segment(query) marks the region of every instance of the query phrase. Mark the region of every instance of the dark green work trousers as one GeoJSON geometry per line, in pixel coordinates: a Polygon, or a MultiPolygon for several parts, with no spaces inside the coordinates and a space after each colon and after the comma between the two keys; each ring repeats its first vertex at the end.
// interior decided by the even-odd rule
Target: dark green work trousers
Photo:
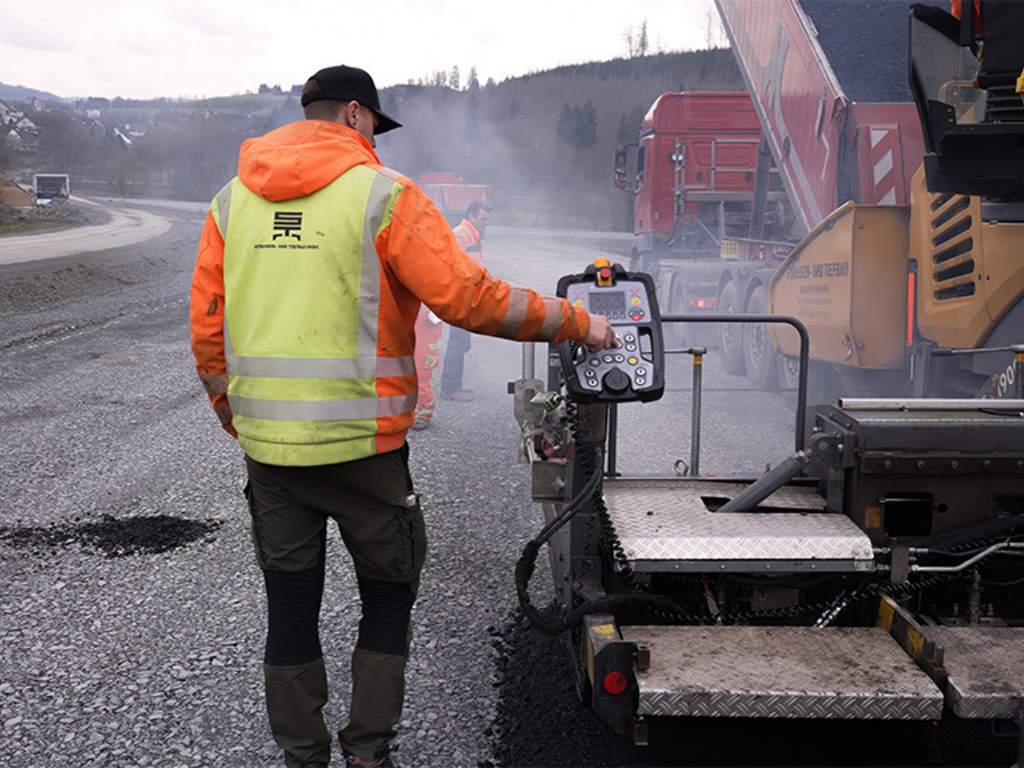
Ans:
{"type": "Polygon", "coordinates": [[[425,525],[408,470],[408,446],[399,450],[352,462],[313,467],[274,467],[246,459],[249,481],[246,487],[258,563],[263,571],[268,605],[268,630],[264,665],[267,707],[273,736],[284,751],[286,766],[319,766],[329,764],[331,739],[321,712],[329,693],[317,628],[324,584],[324,559],[328,520],[333,519],[354,562],[362,607],[357,644],[352,657],[352,696],[347,725],[338,734],[343,749],[370,760],[383,753],[399,720],[404,696],[404,676],[410,633],[410,616],[426,551],[425,525]]]}

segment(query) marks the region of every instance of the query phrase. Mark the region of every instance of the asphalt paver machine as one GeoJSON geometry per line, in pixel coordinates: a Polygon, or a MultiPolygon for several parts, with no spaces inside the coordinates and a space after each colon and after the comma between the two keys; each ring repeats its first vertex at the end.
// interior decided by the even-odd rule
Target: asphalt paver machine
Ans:
{"type": "Polygon", "coordinates": [[[543,506],[545,526],[525,548],[515,573],[523,612],[539,630],[568,637],[581,696],[612,729],[645,744],[653,717],[729,717],[945,721],[963,719],[992,721],[1016,733],[1024,711],[1024,400],[857,400],[805,410],[808,336],[798,319],[774,316],[660,315],[651,278],[600,259],[580,273],[561,278],[557,292],[576,305],[610,317],[620,346],[597,354],[572,343],[549,347],[546,381],[536,377],[532,347],[525,353],[522,378],[510,385],[522,434],[520,459],[530,465],[533,499],[543,506]],[[801,370],[793,445],[779,445],[776,465],[761,477],[703,476],[699,473],[700,390],[705,349],[665,350],[662,327],[679,322],[784,323],[801,337],[801,370]],[[618,424],[665,392],[666,354],[685,352],[692,357],[694,387],[688,472],[628,477],[617,470],[618,424]],[[555,602],[544,609],[533,604],[529,584],[546,543],[555,602]]]}

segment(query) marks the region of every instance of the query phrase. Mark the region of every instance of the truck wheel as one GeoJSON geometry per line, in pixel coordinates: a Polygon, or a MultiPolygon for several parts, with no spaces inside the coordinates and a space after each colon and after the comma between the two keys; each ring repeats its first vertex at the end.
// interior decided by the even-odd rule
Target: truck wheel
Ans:
{"type": "MultiPolygon", "coordinates": [[[[686,323],[672,323],[664,325],[665,344],[670,348],[678,348],[690,346],[690,335],[691,325],[686,323]]],[[[669,293],[668,314],[686,314],[686,294],[682,277],[677,275],[671,282],[671,287],[669,293]]]]}
{"type": "MultiPolygon", "coordinates": [[[[748,379],[754,389],[774,391],[778,386],[778,376],[776,372],[776,362],[777,354],[773,347],[771,338],[767,326],[762,324],[745,325],[743,339],[743,353],[748,379]]],[[[763,286],[758,286],[752,293],[747,306],[747,314],[766,314],[768,310],[768,298],[767,289],[763,286]]]]}
{"type": "MultiPolygon", "coordinates": [[[[745,372],[743,349],[743,326],[736,324],[720,324],[719,329],[719,347],[724,369],[728,373],[742,376],[745,372]]],[[[742,312],[736,282],[728,282],[724,288],[718,303],[719,312],[725,314],[737,314],[742,312]]]]}
{"type": "Polygon", "coordinates": [[[799,385],[799,357],[795,357],[786,355],[779,355],[777,362],[777,367],[779,383],[780,388],[786,390],[796,390],[799,385]]]}

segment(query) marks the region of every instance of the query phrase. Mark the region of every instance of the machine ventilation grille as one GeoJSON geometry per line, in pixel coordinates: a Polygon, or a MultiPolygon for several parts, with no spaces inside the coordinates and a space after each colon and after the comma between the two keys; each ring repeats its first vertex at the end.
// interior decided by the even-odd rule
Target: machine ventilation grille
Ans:
{"type": "Polygon", "coordinates": [[[967,196],[944,194],[932,197],[931,208],[934,214],[931,223],[932,265],[930,276],[935,298],[940,301],[972,296],[975,292],[974,272],[976,265],[973,255],[975,240],[973,233],[976,218],[971,215],[971,200],[967,196]]]}

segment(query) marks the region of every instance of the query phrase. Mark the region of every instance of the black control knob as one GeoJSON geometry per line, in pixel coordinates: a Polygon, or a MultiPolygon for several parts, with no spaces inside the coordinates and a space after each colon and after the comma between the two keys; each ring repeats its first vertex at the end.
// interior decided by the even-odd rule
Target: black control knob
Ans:
{"type": "Polygon", "coordinates": [[[616,368],[608,372],[603,379],[603,388],[607,391],[616,395],[625,393],[629,388],[631,383],[629,377],[620,369],[616,368]]]}

